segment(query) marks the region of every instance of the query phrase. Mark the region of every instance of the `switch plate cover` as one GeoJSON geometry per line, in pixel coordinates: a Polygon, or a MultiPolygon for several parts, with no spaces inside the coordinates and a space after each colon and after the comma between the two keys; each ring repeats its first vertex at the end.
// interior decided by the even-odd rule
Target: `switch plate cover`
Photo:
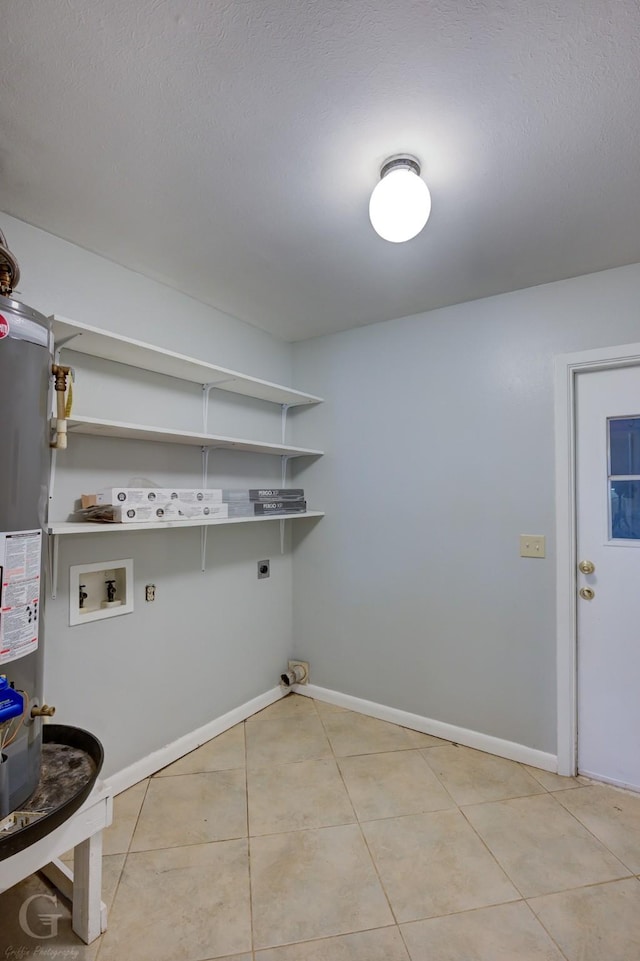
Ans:
{"type": "Polygon", "coordinates": [[[528,557],[545,558],[545,535],[528,535],[524,534],[520,536],[520,557],[528,557]]]}

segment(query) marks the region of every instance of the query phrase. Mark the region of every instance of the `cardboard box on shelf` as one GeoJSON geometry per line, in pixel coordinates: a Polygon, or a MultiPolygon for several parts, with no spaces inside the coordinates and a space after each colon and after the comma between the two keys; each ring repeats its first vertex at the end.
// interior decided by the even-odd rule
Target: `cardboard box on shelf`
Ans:
{"type": "Polygon", "coordinates": [[[113,522],[118,523],[133,523],[178,520],[180,519],[177,507],[170,504],[139,504],[134,505],[113,505],[113,522]]]}
{"type": "Polygon", "coordinates": [[[178,502],[177,507],[179,518],[188,519],[198,518],[221,519],[226,519],[228,516],[228,505],[220,503],[218,504],[190,504],[178,502]]]}
{"type": "Polygon", "coordinates": [[[248,491],[250,500],[259,502],[279,500],[280,501],[300,501],[304,500],[304,489],[283,488],[279,489],[251,489],[248,491]]]}
{"type": "Polygon", "coordinates": [[[222,504],[222,489],[183,489],[175,488],[166,490],[167,500],[172,501],[176,501],[180,504],[207,505],[222,504]]]}
{"type": "Polygon", "coordinates": [[[280,501],[267,501],[253,502],[254,512],[255,515],[285,514],[302,513],[306,512],[307,505],[305,500],[287,501],[278,500],[280,501]]]}
{"type": "Polygon", "coordinates": [[[158,488],[111,487],[96,492],[96,505],[104,505],[111,504],[115,506],[124,505],[141,506],[147,504],[156,504],[165,502],[169,499],[165,490],[158,488]]]}

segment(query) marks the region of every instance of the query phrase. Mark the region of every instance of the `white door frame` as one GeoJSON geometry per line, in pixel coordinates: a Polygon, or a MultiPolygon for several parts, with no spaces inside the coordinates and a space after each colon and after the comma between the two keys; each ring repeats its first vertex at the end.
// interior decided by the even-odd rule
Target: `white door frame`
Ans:
{"type": "Polygon", "coordinates": [[[640,365],[640,342],[616,347],[602,348],[557,356],[554,361],[555,369],[556,545],[557,661],[557,739],[558,773],[565,775],[575,775],[577,771],[577,636],[576,475],[575,464],[576,442],[575,401],[576,378],[579,373],[630,366],[640,365]]]}

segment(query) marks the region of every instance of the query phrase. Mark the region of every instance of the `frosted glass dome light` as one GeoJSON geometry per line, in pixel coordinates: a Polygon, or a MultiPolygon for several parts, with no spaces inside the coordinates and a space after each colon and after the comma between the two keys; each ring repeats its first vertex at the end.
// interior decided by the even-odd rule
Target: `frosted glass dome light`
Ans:
{"type": "Polygon", "coordinates": [[[385,240],[395,243],[405,242],[416,236],[424,227],[429,217],[431,209],[431,197],[427,186],[420,176],[420,165],[414,157],[400,156],[388,159],[382,167],[379,181],[372,192],[369,205],[369,217],[374,230],[385,240]]]}

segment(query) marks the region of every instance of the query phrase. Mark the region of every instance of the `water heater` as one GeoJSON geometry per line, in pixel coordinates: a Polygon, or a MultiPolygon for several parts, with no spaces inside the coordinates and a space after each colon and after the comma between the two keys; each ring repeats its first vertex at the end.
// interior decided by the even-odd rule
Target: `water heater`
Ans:
{"type": "Polygon", "coordinates": [[[40,776],[42,722],[37,712],[42,703],[43,660],[44,534],[48,496],[49,445],[48,398],[52,359],[52,349],[49,323],[43,314],[0,294],[0,819],[19,808],[35,790],[40,776]]]}

